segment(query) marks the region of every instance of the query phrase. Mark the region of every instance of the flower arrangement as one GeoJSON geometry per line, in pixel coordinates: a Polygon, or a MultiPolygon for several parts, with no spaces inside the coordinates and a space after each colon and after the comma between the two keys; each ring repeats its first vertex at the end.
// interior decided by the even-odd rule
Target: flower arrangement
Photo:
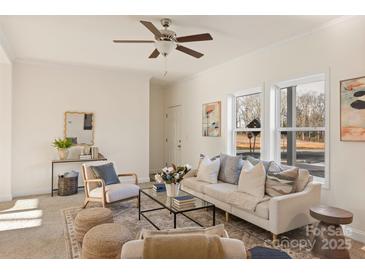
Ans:
{"type": "Polygon", "coordinates": [[[187,172],[191,170],[191,166],[189,165],[180,166],[176,166],[173,164],[169,167],[167,167],[163,168],[161,173],[155,175],[155,180],[158,182],[164,182],[167,184],[179,183],[183,178],[183,177],[187,172]]]}

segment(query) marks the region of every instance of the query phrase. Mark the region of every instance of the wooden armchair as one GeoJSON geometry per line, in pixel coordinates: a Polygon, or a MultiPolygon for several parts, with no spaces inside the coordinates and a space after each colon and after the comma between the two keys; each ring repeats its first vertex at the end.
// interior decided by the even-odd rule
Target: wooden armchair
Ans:
{"type": "Polygon", "coordinates": [[[84,183],[85,191],[85,199],[84,203],[83,208],[85,208],[89,202],[100,202],[104,208],[107,204],[134,199],[137,199],[137,207],[138,205],[138,199],[139,193],[138,178],[136,174],[132,173],[118,174],[118,177],[134,177],[134,183],[129,183],[123,182],[115,184],[106,185],[102,179],[96,178],[94,173],[91,169],[91,167],[86,164],[82,164],[82,175],[84,183]]]}

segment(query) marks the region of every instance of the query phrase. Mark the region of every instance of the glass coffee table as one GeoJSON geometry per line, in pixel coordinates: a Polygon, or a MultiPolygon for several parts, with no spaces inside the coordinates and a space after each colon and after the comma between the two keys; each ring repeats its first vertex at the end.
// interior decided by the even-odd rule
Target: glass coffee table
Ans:
{"type": "Polygon", "coordinates": [[[173,197],[168,197],[166,192],[157,192],[152,189],[152,187],[147,188],[141,188],[139,191],[138,205],[139,211],[139,221],[142,215],[151,225],[153,225],[157,230],[161,230],[152,220],[147,217],[144,213],[160,210],[167,209],[173,216],[173,227],[176,228],[176,218],[178,214],[180,214],[187,218],[199,226],[204,227],[202,224],[185,214],[187,212],[194,211],[202,209],[207,209],[212,208],[212,221],[213,227],[215,224],[215,205],[192,195],[191,194],[181,190],[179,192],[179,196],[183,196],[188,195],[195,197],[195,203],[189,207],[183,209],[179,209],[173,206],[173,197]],[[141,210],[141,196],[142,194],[146,196],[154,201],[161,206],[156,208],[141,210]]]}

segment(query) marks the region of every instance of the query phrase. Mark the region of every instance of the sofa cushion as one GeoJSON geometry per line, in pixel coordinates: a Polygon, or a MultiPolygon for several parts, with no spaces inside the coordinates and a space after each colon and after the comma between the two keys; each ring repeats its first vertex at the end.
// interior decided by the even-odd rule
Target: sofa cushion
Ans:
{"type": "Polygon", "coordinates": [[[222,182],[220,182],[216,184],[207,184],[204,188],[204,190],[205,194],[213,198],[226,203],[230,203],[230,202],[229,198],[232,193],[237,191],[237,185],[230,184],[222,182]]]}
{"type": "Polygon", "coordinates": [[[255,215],[264,219],[269,219],[269,199],[265,201],[258,204],[257,204],[256,208],[254,212],[254,216],[255,215]]]}
{"type": "MultiPolygon", "coordinates": [[[[120,183],[116,184],[108,185],[105,187],[106,195],[106,201],[107,203],[111,203],[120,200],[121,200],[139,196],[139,186],[129,183],[120,183]]],[[[89,192],[89,196],[93,198],[101,198],[102,196],[102,187],[97,187],[89,192]]]]}
{"type": "Polygon", "coordinates": [[[238,184],[238,181],[243,164],[243,160],[242,160],[241,156],[233,156],[225,154],[220,154],[220,169],[218,177],[219,180],[227,183],[234,184],[238,184]]]}
{"type": "Polygon", "coordinates": [[[265,196],[264,198],[260,199],[257,198],[249,194],[242,192],[236,191],[231,193],[230,193],[227,199],[230,204],[238,208],[239,209],[247,211],[253,214],[254,214],[257,209],[258,205],[260,205],[264,202],[270,200],[270,196],[265,196]]]}
{"type": "Polygon", "coordinates": [[[220,160],[219,158],[214,160],[212,160],[207,157],[205,157],[200,163],[197,175],[198,180],[201,181],[211,183],[217,183],[219,170],[220,168],[220,160]]]}
{"type": "Polygon", "coordinates": [[[245,161],[240,175],[238,187],[238,191],[247,193],[259,199],[263,199],[265,192],[265,186],[266,174],[265,169],[262,162],[260,162],[254,166],[247,161],[245,161]]]}
{"type": "Polygon", "coordinates": [[[205,194],[205,190],[204,192],[205,186],[210,185],[210,184],[206,182],[202,182],[197,179],[197,177],[187,177],[189,178],[185,178],[182,182],[182,185],[185,187],[189,188],[195,191],[199,192],[203,194],[205,194]]]}

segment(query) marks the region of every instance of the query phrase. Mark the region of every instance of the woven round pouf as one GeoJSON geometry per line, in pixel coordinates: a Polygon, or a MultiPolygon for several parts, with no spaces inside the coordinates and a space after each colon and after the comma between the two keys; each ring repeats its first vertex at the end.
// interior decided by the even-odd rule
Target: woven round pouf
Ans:
{"type": "Polygon", "coordinates": [[[124,243],[131,240],[133,238],[128,228],[120,224],[114,223],[108,224],[102,224],[94,227],[87,232],[84,238],[83,243],[81,255],[81,259],[116,259],[121,257],[121,249],[124,243]]]}
{"type": "Polygon", "coordinates": [[[89,209],[84,209],[80,211],[77,215],[75,219],[75,235],[78,242],[81,243],[83,242],[84,235],[92,228],[95,226],[106,223],[113,223],[113,217],[112,212],[110,209],[104,208],[87,208],[89,209]]]}

